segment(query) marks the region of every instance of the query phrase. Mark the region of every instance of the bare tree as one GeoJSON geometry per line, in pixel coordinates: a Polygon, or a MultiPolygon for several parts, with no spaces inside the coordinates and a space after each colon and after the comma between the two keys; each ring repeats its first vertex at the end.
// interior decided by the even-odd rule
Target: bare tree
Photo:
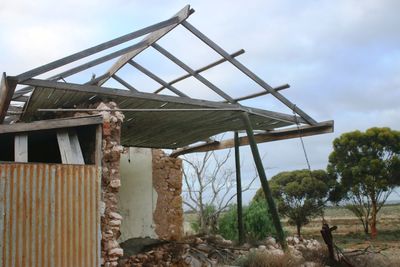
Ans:
{"type": "MultiPolygon", "coordinates": [[[[199,229],[199,233],[206,233],[215,232],[217,227],[217,222],[220,215],[229,205],[236,196],[236,183],[235,170],[228,166],[227,162],[231,154],[230,149],[225,155],[218,155],[213,151],[200,154],[190,157],[186,156],[183,158],[184,164],[183,170],[184,184],[184,198],[183,203],[193,212],[198,215],[199,229]]],[[[248,185],[243,188],[242,192],[249,190],[250,187],[257,177],[255,176],[248,185]]]]}

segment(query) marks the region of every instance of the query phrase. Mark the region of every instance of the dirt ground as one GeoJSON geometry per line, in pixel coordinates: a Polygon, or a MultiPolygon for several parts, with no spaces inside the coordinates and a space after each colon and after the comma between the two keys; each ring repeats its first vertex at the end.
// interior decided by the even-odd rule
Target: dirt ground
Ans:
{"type": "MultiPolygon", "coordinates": [[[[365,235],[360,221],[349,211],[340,207],[326,208],[324,219],[332,226],[336,225],[339,228],[333,232],[334,241],[337,246],[345,251],[362,250],[368,249],[368,250],[378,252],[384,256],[396,260],[400,261],[400,205],[388,205],[383,207],[378,216],[378,236],[374,241],[365,235]]],[[[312,237],[323,242],[320,234],[321,224],[321,218],[315,218],[307,225],[303,227],[302,232],[305,238],[310,238],[312,237]]],[[[295,227],[287,225],[287,221],[283,220],[285,230],[292,234],[295,234],[295,227]]]]}

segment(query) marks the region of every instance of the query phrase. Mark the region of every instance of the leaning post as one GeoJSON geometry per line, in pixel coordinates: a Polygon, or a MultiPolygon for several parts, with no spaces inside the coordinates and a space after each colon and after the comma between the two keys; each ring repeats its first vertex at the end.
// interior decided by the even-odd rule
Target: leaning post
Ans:
{"type": "Polygon", "coordinates": [[[279,217],[274,200],[273,199],[267,179],[265,172],[256,142],[254,137],[253,130],[248,114],[245,111],[242,116],[252,153],[262,187],[263,191],[265,195],[267,204],[277,233],[278,242],[279,242],[284,250],[288,249],[282,226],[279,217]]]}
{"type": "Polygon", "coordinates": [[[244,242],[244,233],[243,216],[242,197],[241,176],[240,158],[239,145],[239,137],[238,132],[234,132],[235,155],[235,157],[236,177],[237,193],[237,208],[238,232],[239,244],[243,244],[244,242]]]}

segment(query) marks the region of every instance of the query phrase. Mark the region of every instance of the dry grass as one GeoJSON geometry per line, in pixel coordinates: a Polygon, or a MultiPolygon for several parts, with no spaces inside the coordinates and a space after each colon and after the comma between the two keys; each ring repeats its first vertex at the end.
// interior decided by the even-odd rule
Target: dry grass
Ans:
{"type": "Polygon", "coordinates": [[[302,254],[305,261],[310,262],[314,262],[321,266],[325,266],[326,265],[330,262],[329,257],[329,255],[327,247],[326,248],[325,246],[318,249],[306,249],[308,248],[303,249],[299,249],[299,250],[302,254]]]}
{"type": "Polygon", "coordinates": [[[235,261],[234,264],[235,265],[243,267],[296,267],[300,266],[302,262],[301,262],[290,254],[276,255],[261,251],[251,252],[245,257],[242,257],[235,261]]]}
{"type": "Polygon", "coordinates": [[[347,258],[354,266],[373,267],[390,267],[399,266],[400,262],[400,256],[392,254],[387,256],[383,254],[377,253],[369,253],[369,254],[354,256],[347,256],[347,258]]]}

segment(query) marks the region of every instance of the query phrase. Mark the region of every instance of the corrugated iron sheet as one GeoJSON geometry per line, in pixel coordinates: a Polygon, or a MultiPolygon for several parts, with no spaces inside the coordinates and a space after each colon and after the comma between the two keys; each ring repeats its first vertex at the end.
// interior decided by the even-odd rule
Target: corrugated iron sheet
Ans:
{"type": "Polygon", "coordinates": [[[50,267],[57,266],[99,266],[100,250],[100,217],[99,213],[100,187],[99,173],[96,166],[80,165],[40,164],[0,164],[0,265],[5,267],[14,266],[50,267]]]}

